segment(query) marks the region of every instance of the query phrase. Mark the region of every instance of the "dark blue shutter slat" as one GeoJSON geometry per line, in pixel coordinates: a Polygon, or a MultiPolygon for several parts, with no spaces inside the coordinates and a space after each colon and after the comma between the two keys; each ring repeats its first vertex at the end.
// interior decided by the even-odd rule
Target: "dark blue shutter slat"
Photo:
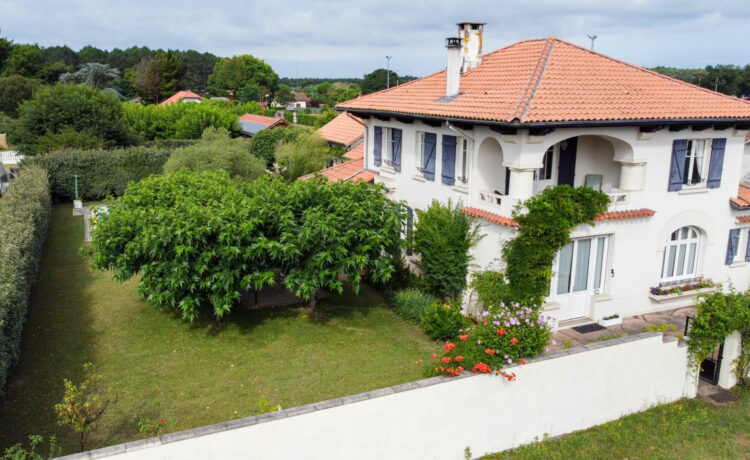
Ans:
{"type": "Polygon", "coordinates": [[[712,146],[707,185],[708,188],[717,188],[720,186],[723,167],[724,155],[726,142],[726,138],[718,138],[712,140],[712,146]]]}
{"type": "Polygon", "coordinates": [[[442,137],[442,164],[441,173],[442,183],[449,185],[454,185],[455,181],[456,146],[456,136],[444,135],[442,137]]]}
{"type": "Polygon", "coordinates": [[[571,138],[564,142],[560,149],[560,154],[558,169],[558,185],[565,184],[574,187],[577,144],[577,138],[571,138]]]}
{"type": "Polygon", "coordinates": [[[673,144],[668,191],[680,191],[683,185],[683,178],[688,142],[687,140],[674,140],[673,144]]]}
{"type": "Polygon", "coordinates": [[[748,232],[748,242],[746,250],[745,259],[745,261],[750,261],[750,229],[748,232]]]}
{"type": "Polygon", "coordinates": [[[737,252],[737,248],[738,244],[740,229],[731,229],[729,233],[728,243],[726,256],[725,263],[727,265],[731,265],[737,252]]]}
{"type": "Polygon", "coordinates": [[[400,172],[401,170],[401,160],[402,130],[394,128],[392,132],[393,132],[393,167],[395,171],[400,172]]]}
{"type": "Polygon", "coordinates": [[[382,127],[376,126],[374,128],[374,163],[377,167],[381,165],[382,151],[382,127]]]}
{"type": "Polygon", "coordinates": [[[435,180],[435,165],[436,161],[435,157],[436,151],[436,133],[425,133],[424,138],[425,146],[425,150],[423,170],[424,177],[429,180],[435,180]]]}

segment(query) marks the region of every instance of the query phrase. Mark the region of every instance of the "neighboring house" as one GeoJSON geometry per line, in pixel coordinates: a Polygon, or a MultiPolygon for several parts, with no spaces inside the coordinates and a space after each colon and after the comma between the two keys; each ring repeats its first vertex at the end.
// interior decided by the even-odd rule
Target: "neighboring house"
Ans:
{"type": "Polygon", "coordinates": [[[202,100],[201,96],[191,91],[187,90],[185,91],[180,91],[176,93],[167,99],[161,102],[159,105],[164,106],[170,105],[174,103],[181,102],[187,102],[200,103],[202,100]]]}
{"type": "Polygon", "coordinates": [[[333,147],[341,148],[348,151],[362,142],[364,137],[364,124],[360,119],[352,115],[345,113],[341,113],[335,118],[320,128],[317,133],[333,147]]]}
{"type": "Polygon", "coordinates": [[[286,128],[290,124],[282,117],[272,117],[250,114],[244,114],[238,119],[241,127],[240,135],[247,137],[252,137],[260,131],[264,129],[270,129],[279,127],[286,128]]]}
{"type": "Polygon", "coordinates": [[[297,109],[304,109],[311,106],[312,101],[310,97],[309,97],[303,92],[295,92],[295,102],[289,104],[288,109],[290,105],[291,106],[290,110],[297,109]]]}
{"type": "Polygon", "coordinates": [[[750,103],[670,78],[556,38],[524,40],[487,54],[481,55],[482,24],[459,23],[459,37],[447,39],[448,64],[446,70],[338,105],[339,109],[360,117],[366,125],[364,169],[374,174],[375,182],[385,184],[392,199],[405,200],[411,208],[426,208],[432,200],[463,202],[464,212],[483,220],[483,238],[473,252],[477,269],[502,269],[501,244],[517,234],[511,212],[517,204],[553,185],[589,186],[607,193],[613,201],[608,212],[599,216],[595,226],[580,225],[571,232],[572,242],[560,251],[554,265],[549,297],[543,309],[565,327],[595,320],[614,314],[629,316],[693,304],[696,298],[689,293],[670,297],[650,295],[649,288],[664,283],[684,284],[702,276],[745,291],[750,285],[750,189],[737,186],[750,169],[746,139],[750,124],[750,103]]]}

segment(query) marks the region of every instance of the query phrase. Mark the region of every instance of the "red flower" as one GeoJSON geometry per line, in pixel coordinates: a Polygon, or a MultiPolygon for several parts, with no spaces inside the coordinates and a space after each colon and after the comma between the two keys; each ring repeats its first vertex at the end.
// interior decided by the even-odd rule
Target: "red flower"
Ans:
{"type": "Polygon", "coordinates": [[[464,357],[462,356],[464,355],[459,355],[455,357],[455,360],[458,362],[462,361],[464,357]]]}
{"type": "Polygon", "coordinates": [[[163,418],[160,418],[159,421],[159,423],[163,423],[163,418]]]}
{"type": "Polygon", "coordinates": [[[491,372],[491,367],[485,363],[479,362],[473,367],[472,372],[477,373],[486,373],[491,372]]]}
{"type": "Polygon", "coordinates": [[[498,329],[496,334],[498,335],[502,335],[506,334],[506,330],[505,332],[504,328],[499,328],[501,329],[498,329]]]}
{"type": "Polygon", "coordinates": [[[441,366],[441,368],[440,366],[441,371],[445,371],[445,368],[441,366]]]}
{"type": "Polygon", "coordinates": [[[455,344],[454,344],[450,342],[446,342],[446,344],[444,348],[445,351],[451,351],[454,347],[455,349],[455,344]]]}
{"type": "Polygon", "coordinates": [[[459,373],[463,371],[465,369],[461,366],[460,365],[457,369],[457,370],[459,373]]]}
{"type": "Polygon", "coordinates": [[[447,364],[448,363],[451,361],[451,357],[449,356],[444,356],[441,360],[442,362],[447,364]]]}
{"type": "Polygon", "coordinates": [[[520,359],[521,364],[523,365],[527,364],[526,363],[524,359],[520,359]]]}
{"type": "Polygon", "coordinates": [[[436,354],[433,354],[431,358],[429,359],[431,360],[435,360],[436,358],[436,354]]]}
{"type": "Polygon", "coordinates": [[[487,348],[486,350],[485,348],[485,353],[490,354],[495,354],[496,351],[493,349],[487,348]]]}
{"type": "Polygon", "coordinates": [[[469,336],[468,334],[462,334],[464,335],[460,335],[459,337],[461,341],[466,341],[469,336]]]}
{"type": "Polygon", "coordinates": [[[515,337],[513,337],[510,342],[511,342],[511,343],[514,347],[519,340],[515,337]]]}
{"type": "Polygon", "coordinates": [[[443,305],[444,307],[445,308],[449,310],[451,309],[451,306],[448,304],[445,304],[443,305]]]}

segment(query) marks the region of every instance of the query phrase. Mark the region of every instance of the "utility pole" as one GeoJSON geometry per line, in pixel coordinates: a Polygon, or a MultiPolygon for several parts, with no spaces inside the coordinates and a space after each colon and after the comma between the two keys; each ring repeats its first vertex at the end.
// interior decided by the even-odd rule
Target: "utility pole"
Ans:
{"type": "Polygon", "coordinates": [[[392,56],[386,56],[387,62],[387,88],[390,88],[390,61],[392,58],[392,56]]]}
{"type": "Polygon", "coordinates": [[[597,37],[597,35],[588,35],[587,33],[587,37],[591,40],[591,44],[590,49],[593,50],[594,48],[594,43],[597,37]]]}
{"type": "Polygon", "coordinates": [[[718,81],[719,79],[717,75],[715,83],[715,91],[718,91],[718,81]]]}

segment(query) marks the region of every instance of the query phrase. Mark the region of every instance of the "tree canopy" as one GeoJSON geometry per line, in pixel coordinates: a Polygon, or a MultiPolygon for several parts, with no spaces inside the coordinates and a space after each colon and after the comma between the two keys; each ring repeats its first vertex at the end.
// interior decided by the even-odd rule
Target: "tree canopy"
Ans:
{"type": "Polygon", "coordinates": [[[0,78],[0,112],[4,113],[9,116],[15,118],[18,116],[18,107],[22,102],[31,98],[33,94],[41,85],[35,80],[24,77],[20,75],[10,75],[12,76],[0,78]]]}
{"type": "Polygon", "coordinates": [[[166,52],[160,51],[155,54],[152,58],[142,60],[136,68],[136,72],[133,83],[138,93],[145,102],[158,103],[184,88],[185,67],[181,60],[172,50],[166,52]]]}
{"type": "Polygon", "coordinates": [[[106,64],[94,63],[86,63],[79,68],[76,72],[62,74],[59,79],[63,82],[78,83],[86,84],[95,88],[100,89],[107,87],[109,83],[120,78],[120,71],[106,64]]]}
{"type": "Polygon", "coordinates": [[[277,163],[285,168],[283,175],[290,180],[294,180],[306,174],[321,170],[326,167],[333,156],[333,151],[326,141],[315,132],[307,131],[302,131],[292,139],[284,140],[277,144],[274,154],[277,163]]]}
{"type": "Polygon", "coordinates": [[[258,101],[263,95],[268,93],[272,98],[278,88],[279,77],[267,63],[250,55],[241,55],[222,59],[217,62],[214,68],[213,73],[208,79],[208,89],[211,94],[218,96],[225,96],[228,91],[234,91],[236,99],[241,102],[258,101]]]}
{"type": "Polygon", "coordinates": [[[346,274],[356,291],[365,272],[375,281],[387,281],[394,271],[391,255],[400,253],[403,246],[401,236],[405,214],[405,204],[388,200],[379,188],[359,182],[326,183],[322,180],[297,181],[290,184],[266,176],[252,182],[239,184],[223,171],[190,172],[184,170],[150,177],[130,186],[122,197],[112,204],[108,215],[100,219],[92,233],[93,259],[96,267],[111,271],[120,282],[140,273],[138,292],[156,307],[179,310],[184,318],[192,320],[206,309],[218,318],[224,316],[239,304],[243,291],[259,290],[280,281],[298,296],[314,305],[317,291],[323,289],[342,294],[341,274],[346,274]]]}

